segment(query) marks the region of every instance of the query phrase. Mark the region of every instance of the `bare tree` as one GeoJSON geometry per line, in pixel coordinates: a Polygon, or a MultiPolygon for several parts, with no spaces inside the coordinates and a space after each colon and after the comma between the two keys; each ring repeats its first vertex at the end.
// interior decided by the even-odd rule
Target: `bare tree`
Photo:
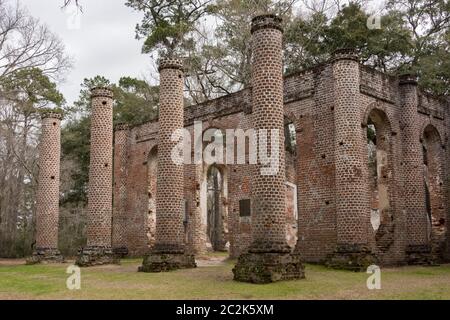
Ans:
{"type": "Polygon", "coordinates": [[[19,5],[12,7],[7,4],[4,0],[0,0],[0,80],[5,77],[17,71],[30,68],[38,68],[42,70],[44,74],[55,79],[60,79],[71,66],[71,60],[65,53],[65,48],[61,40],[37,19],[32,17],[19,5]]]}
{"type": "Polygon", "coordinates": [[[0,255],[13,257],[18,253],[22,256],[25,252],[22,240],[19,245],[17,240],[22,230],[27,229],[28,244],[32,234],[29,229],[32,225],[34,206],[34,195],[36,184],[35,178],[37,169],[37,154],[36,150],[38,130],[35,114],[24,110],[18,110],[22,107],[14,103],[2,100],[0,111],[0,244],[0,255]]]}
{"type": "Polygon", "coordinates": [[[60,105],[64,100],[61,94],[57,91],[56,86],[49,78],[60,80],[71,66],[71,62],[65,53],[63,43],[38,20],[32,17],[21,6],[11,6],[4,0],[0,0],[0,256],[22,256],[30,252],[33,232],[34,193],[37,184],[35,179],[37,170],[37,144],[39,133],[39,125],[38,116],[35,112],[36,108],[49,106],[50,102],[60,105]]]}
{"type": "Polygon", "coordinates": [[[79,9],[82,13],[83,9],[81,5],[81,2],[78,0],[64,0],[63,4],[63,8],[67,7],[73,3],[75,4],[78,9],[79,9]]]}

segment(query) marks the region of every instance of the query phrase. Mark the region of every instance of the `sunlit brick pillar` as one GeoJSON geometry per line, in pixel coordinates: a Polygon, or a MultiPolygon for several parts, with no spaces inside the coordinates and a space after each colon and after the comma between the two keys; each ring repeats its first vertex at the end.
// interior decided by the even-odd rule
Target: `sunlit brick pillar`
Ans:
{"type": "Polygon", "coordinates": [[[196,267],[194,256],[185,254],[185,238],[183,221],[184,207],[184,171],[183,165],[176,164],[172,158],[172,153],[178,142],[171,141],[171,136],[176,130],[184,128],[183,64],[181,60],[167,58],[161,60],[159,65],[160,79],[159,135],[157,174],[156,213],[156,227],[155,244],[150,254],[144,258],[143,264],[138,270],[145,272],[158,272],[184,268],[191,268],[196,267]]]}
{"type": "Polygon", "coordinates": [[[114,193],[113,206],[112,229],[112,242],[113,252],[118,256],[122,257],[128,254],[126,239],[126,225],[127,227],[126,214],[127,186],[127,161],[128,157],[127,148],[130,132],[128,124],[119,124],[115,126],[114,139],[114,193]]]}
{"type": "Polygon", "coordinates": [[[88,266],[106,264],[115,262],[112,250],[111,235],[112,231],[112,195],[113,191],[112,187],[113,143],[113,92],[108,88],[99,87],[91,89],[91,134],[90,159],[87,224],[87,246],[81,250],[76,263],[81,266],[88,266]]]}
{"type": "Polygon", "coordinates": [[[36,198],[36,240],[35,249],[32,256],[26,262],[30,264],[42,262],[61,262],[64,260],[58,249],[59,198],[60,170],[60,124],[62,117],[60,113],[47,112],[42,115],[42,130],[39,148],[39,164],[38,187],[36,198]]]}
{"type": "Polygon", "coordinates": [[[413,264],[421,264],[429,261],[431,248],[428,242],[427,235],[427,219],[425,193],[425,185],[423,171],[423,157],[422,146],[420,142],[421,133],[417,115],[418,101],[417,80],[415,76],[411,75],[404,75],[399,78],[401,106],[402,150],[403,160],[402,158],[404,184],[403,191],[403,200],[407,223],[407,245],[406,250],[408,263],[413,264]]]}
{"type": "Polygon", "coordinates": [[[374,261],[368,243],[368,229],[370,225],[368,184],[364,174],[365,162],[363,157],[368,157],[365,142],[362,138],[362,133],[360,107],[360,75],[358,57],[353,49],[341,49],[334,52],[333,69],[335,100],[335,143],[336,189],[336,213],[337,245],[336,250],[328,262],[330,267],[364,271],[374,261]]]}
{"type": "MultiPolygon", "coordinates": [[[[234,279],[238,281],[262,283],[291,279],[296,279],[304,277],[304,270],[298,255],[291,255],[290,248],[286,242],[285,183],[284,126],[283,73],[282,30],[281,19],[273,15],[256,16],[252,21],[252,47],[253,57],[252,66],[253,126],[259,135],[264,134],[260,130],[267,130],[268,136],[267,150],[271,150],[271,132],[277,132],[279,162],[274,171],[268,174],[262,171],[268,166],[259,162],[252,173],[252,203],[253,207],[252,224],[252,236],[253,240],[248,253],[241,255],[234,270],[234,279]]],[[[259,144],[259,148],[263,147],[259,144]]]]}

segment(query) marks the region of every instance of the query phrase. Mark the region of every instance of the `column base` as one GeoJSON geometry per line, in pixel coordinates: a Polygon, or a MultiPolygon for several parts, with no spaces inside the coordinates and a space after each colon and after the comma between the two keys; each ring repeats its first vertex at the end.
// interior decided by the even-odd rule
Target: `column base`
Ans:
{"type": "Polygon", "coordinates": [[[86,267],[102,265],[113,264],[120,264],[120,259],[116,256],[115,256],[111,248],[105,247],[87,247],[80,250],[78,254],[75,264],[81,267],[86,267]]]}
{"type": "Polygon", "coordinates": [[[280,253],[274,253],[250,252],[241,255],[238,259],[237,263],[233,270],[234,278],[235,281],[262,284],[285,280],[290,280],[305,279],[305,269],[302,263],[300,255],[282,252],[280,253]]]}
{"type": "Polygon", "coordinates": [[[55,263],[63,263],[65,262],[64,257],[63,257],[58,249],[41,248],[37,248],[33,253],[31,257],[27,258],[26,263],[28,265],[32,265],[42,263],[46,264],[55,263]]]}
{"type": "Polygon", "coordinates": [[[334,253],[327,258],[326,265],[329,268],[346,270],[358,272],[366,272],[369,266],[377,263],[377,259],[372,253],[370,249],[364,246],[358,245],[338,245],[334,253]]]}
{"type": "Polygon", "coordinates": [[[436,264],[432,256],[432,251],[430,246],[428,245],[409,245],[406,249],[406,260],[408,265],[431,265],[436,264]]]}
{"type": "Polygon", "coordinates": [[[144,257],[143,264],[138,269],[139,272],[154,273],[173,271],[175,270],[182,269],[197,268],[194,255],[181,253],[169,253],[153,252],[148,255],[144,257]]]}

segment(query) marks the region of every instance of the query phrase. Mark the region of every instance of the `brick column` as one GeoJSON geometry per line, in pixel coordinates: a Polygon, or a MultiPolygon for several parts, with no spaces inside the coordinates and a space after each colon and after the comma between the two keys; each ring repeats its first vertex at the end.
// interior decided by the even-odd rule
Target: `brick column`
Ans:
{"type": "MultiPolygon", "coordinates": [[[[261,169],[268,166],[261,164],[256,165],[252,174],[252,203],[253,209],[252,224],[252,234],[253,240],[248,253],[241,255],[236,266],[233,270],[235,280],[247,282],[264,283],[282,280],[304,278],[304,270],[298,255],[291,255],[290,248],[286,242],[285,183],[284,124],[283,75],[283,64],[282,41],[283,33],[281,25],[281,19],[273,15],[262,15],[252,19],[252,50],[253,54],[252,69],[253,125],[259,136],[261,129],[267,129],[270,135],[271,130],[278,130],[279,156],[278,170],[270,175],[262,174],[261,169]]],[[[272,150],[268,142],[268,150],[272,150]]]]}
{"type": "Polygon", "coordinates": [[[35,249],[32,256],[27,261],[28,265],[41,262],[63,262],[63,258],[58,249],[59,198],[60,170],[60,123],[63,115],[57,113],[49,112],[42,114],[42,128],[41,139],[39,147],[39,164],[38,187],[36,198],[36,242],[35,249]]]}
{"type": "Polygon", "coordinates": [[[78,258],[76,262],[79,266],[89,266],[105,264],[109,264],[115,262],[113,256],[111,238],[112,226],[112,174],[113,139],[113,94],[110,89],[101,87],[91,89],[91,134],[90,159],[87,224],[87,246],[80,251],[78,258]]]}
{"type": "Polygon", "coordinates": [[[444,256],[445,261],[450,261],[450,98],[447,98],[446,101],[446,110],[445,108],[447,122],[446,127],[446,132],[444,140],[444,156],[445,162],[444,166],[445,178],[444,184],[446,191],[446,228],[447,232],[446,237],[446,246],[444,256]]]}
{"type": "Polygon", "coordinates": [[[192,193],[192,198],[190,202],[190,206],[189,211],[191,213],[189,217],[189,249],[193,253],[197,255],[205,254],[207,252],[206,243],[206,235],[205,228],[204,224],[202,220],[201,199],[201,188],[203,173],[203,164],[191,164],[187,166],[194,180],[193,180],[191,188],[188,191],[192,193]]]}
{"type": "Polygon", "coordinates": [[[126,238],[126,228],[127,224],[126,217],[127,183],[127,161],[128,157],[127,148],[130,131],[129,130],[129,126],[125,124],[119,124],[115,126],[114,141],[114,192],[113,205],[112,228],[112,242],[113,252],[117,255],[122,257],[127,255],[128,253],[126,238]]]}
{"type": "Polygon", "coordinates": [[[365,271],[368,266],[373,263],[374,259],[368,246],[368,228],[370,224],[368,183],[364,174],[365,164],[364,157],[367,157],[366,143],[362,138],[360,97],[360,78],[358,57],[353,49],[343,49],[335,51],[333,59],[333,67],[335,102],[335,143],[336,189],[336,212],[337,246],[335,252],[329,259],[328,263],[331,267],[365,271]]]}
{"type": "Polygon", "coordinates": [[[145,272],[158,272],[184,268],[191,268],[196,267],[194,255],[185,254],[185,238],[183,221],[184,207],[184,170],[183,165],[177,165],[172,159],[172,153],[177,143],[170,140],[175,130],[184,128],[183,64],[180,59],[168,59],[162,59],[159,66],[160,78],[159,138],[158,153],[156,207],[156,225],[155,244],[150,254],[144,258],[143,264],[138,270],[145,272]]]}
{"type": "Polygon", "coordinates": [[[418,101],[417,80],[415,76],[411,75],[404,75],[399,78],[401,106],[401,126],[403,164],[403,201],[407,224],[407,243],[406,250],[408,264],[420,264],[428,262],[431,258],[431,248],[428,242],[427,235],[427,217],[425,201],[425,192],[423,170],[423,155],[422,146],[420,140],[421,133],[417,115],[418,101]]]}

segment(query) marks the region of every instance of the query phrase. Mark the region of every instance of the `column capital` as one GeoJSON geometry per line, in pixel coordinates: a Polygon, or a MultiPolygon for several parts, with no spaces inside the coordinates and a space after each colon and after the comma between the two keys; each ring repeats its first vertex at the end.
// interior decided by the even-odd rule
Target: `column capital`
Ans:
{"type": "Polygon", "coordinates": [[[126,131],[130,129],[130,125],[126,123],[119,123],[114,126],[114,131],[126,131]]]}
{"type": "Polygon", "coordinates": [[[406,84],[414,85],[418,85],[417,75],[414,73],[404,73],[406,74],[399,75],[399,85],[408,85],[406,84]]]}
{"type": "Polygon", "coordinates": [[[332,55],[331,61],[334,62],[341,60],[348,60],[359,61],[359,57],[357,52],[356,49],[352,48],[342,48],[335,50],[332,55]]]}
{"type": "Polygon", "coordinates": [[[91,98],[101,97],[113,99],[113,92],[110,87],[102,86],[98,86],[90,89],[91,93],[91,98]]]}
{"type": "Polygon", "coordinates": [[[256,16],[252,19],[251,26],[251,32],[252,34],[257,31],[261,29],[276,29],[282,32],[283,32],[282,23],[282,18],[281,18],[274,14],[265,14],[256,16]]]}
{"type": "Polygon", "coordinates": [[[59,112],[49,110],[47,111],[43,111],[40,115],[42,120],[47,119],[51,119],[62,120],[63,118],[63,114],[59,112]]]}
{"type": "Polygon", "coordinates": [[[179,58],[161,58],[159,62],[158,71],[160,72],[164,69],[174,69],[183,71],[183,60],[179,58]]]}

